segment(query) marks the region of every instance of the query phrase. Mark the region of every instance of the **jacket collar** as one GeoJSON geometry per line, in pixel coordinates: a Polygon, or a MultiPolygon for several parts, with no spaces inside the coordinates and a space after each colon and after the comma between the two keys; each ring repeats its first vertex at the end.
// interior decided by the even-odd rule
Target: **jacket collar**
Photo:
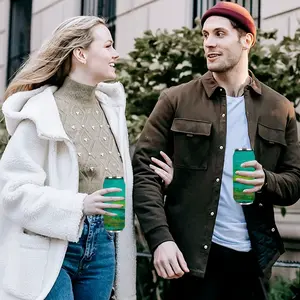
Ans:
{"type": "MultiPolygon", "coordinates": [[[[57,88],[56,86],[46,86],[46,85],[34,90],[18,92],[9,97],[3,104],[2,108],[6,123],[6,127],[10,136],[14,133],[20,122],[26,119],[32,120],[35,124],[37,131],[39,137],[48,139],[61,140],[69,140],[61,122],[55,99],[53,95],[57,88]]],[[[126,100],[123,86],[119,81],[114,83],[99,83],[96,88],[95,92],[97,100],[106,108],[111,108],[115,110],[121,107],[120,113],[125,111],[126,100]]]]}
{"type": "Polygon", "coordinates": [[[67,136],[64,131],[59,117],[59,113],[53,95],[57,88],[54,86],[44,86],[35,90],[16,93],[9,97],[3,104],[2,109],[5,117],[6,125],[9,134],[13,135],[19,124],[21,121],[28,119],[34,122],[37,130],[38,136],[53,139],[67,139],[67,136]]]}
{"type": "MultiPolygon", "coordinates": [[[[209,71],[203,75],[201,79],[205,90],[208,97],[211,98],[212,94],[213,95],[217,88],[221,88],[220,87],[214,78],[211,71],[209,71]]],[[[254,75],[252,71],[249,70],[249,75],[251,79],[249,83],[245,88],[245,89],[249,88],[253,90],[256,93],[260,95],[262,95],[261,83],[259,81],[254,75]]]]}

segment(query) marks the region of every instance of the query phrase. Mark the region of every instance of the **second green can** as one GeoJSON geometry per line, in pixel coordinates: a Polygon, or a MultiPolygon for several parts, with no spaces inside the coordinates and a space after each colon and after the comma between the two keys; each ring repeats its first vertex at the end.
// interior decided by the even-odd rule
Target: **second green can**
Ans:
{"type": "Polygon", "coordinates": [[[253,185],[248,185],[240,183],[235,180],[238,178],[248,179],[253,179],[249,177],[240,176],[235,174],[236,171],[255,171],[255,168],[253,167],[242,168],[241,165],[242,163],[255,160],[255,157],[254,152],[252,149],[242,148],[240,149],[235,149],[233,157],[233,197],[236,202],[242,205],[252,204],[254,200],[255,196],[255,193],[252,193],[246,194],[242,191],[245,189],[250,189],[254,187],[253,185]]]}

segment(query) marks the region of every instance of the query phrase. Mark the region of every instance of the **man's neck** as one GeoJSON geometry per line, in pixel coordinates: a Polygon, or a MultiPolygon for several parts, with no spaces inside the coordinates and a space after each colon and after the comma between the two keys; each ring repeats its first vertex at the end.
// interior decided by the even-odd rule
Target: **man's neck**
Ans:
{"type": "Polygon", "coordinates": [[[224,73],[217,73],[213,72],[213,76],[219,85],[225,89],[226,93],[228,96],[237,97],[241,96],[244,94],[244,90],[245,86],[249,84],[250,80],[251,80],[249,76],[248,69],[242,70],[233,69],[229,71],[224,73]]]}

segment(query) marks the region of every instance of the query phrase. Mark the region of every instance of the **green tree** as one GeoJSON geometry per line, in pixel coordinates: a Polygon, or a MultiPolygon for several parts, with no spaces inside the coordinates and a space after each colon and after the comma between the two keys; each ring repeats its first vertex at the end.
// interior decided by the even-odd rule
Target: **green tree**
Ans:
{"type": "Polygon", "coordinates": [[[296,270],[295,278],[291,279],[287,279],[282,277],[283,276],[276,276],[271,282],[269,294],[269,300],[284,300],[299,299],[300,293],[300,272],[296,270]]]}

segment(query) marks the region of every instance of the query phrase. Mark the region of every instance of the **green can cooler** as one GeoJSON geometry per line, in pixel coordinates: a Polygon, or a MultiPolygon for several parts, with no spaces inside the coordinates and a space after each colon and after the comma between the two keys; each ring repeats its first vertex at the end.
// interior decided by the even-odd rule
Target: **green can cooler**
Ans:
{"type": "Polygon", "coordinates": [[[255,157],[254,152],[252,149],[242,148],[240,149],[235,149],[233,156],[233,197],[236,202],[242,205],[247,205],[252,204],[255,198],[255,193],[246,194],[242,191],[245,189],[250,189],[254,187],[253,185],[248,185],[237,182],[236,181],[237,178],[241,178],[249,180],[249,179],[253,179],[253,178],[237,175],[234,173],[237,171],[255,171],[255,167],[250,167],[242,168],[241,165],[242,163],[255,160],[255,157]]]}
{"type": "Polygon", "coordinates": [[[117,216],[112,216],[104,215],[104,226],[107,231],[115,232],[119,232],[123,230],[125,226],[125,182],[123,177],[106,177],[103,184],[103,188],[118,188],[122,190],[119,192],[108,193],[103,196],[112,197],[124,197],[124,200],[107,202],[106,203],[117,204],[121,204],[124,206],[121,208],[109,208],[105,209],[106,211],[117,214],[115,215],[117,216]]]}

